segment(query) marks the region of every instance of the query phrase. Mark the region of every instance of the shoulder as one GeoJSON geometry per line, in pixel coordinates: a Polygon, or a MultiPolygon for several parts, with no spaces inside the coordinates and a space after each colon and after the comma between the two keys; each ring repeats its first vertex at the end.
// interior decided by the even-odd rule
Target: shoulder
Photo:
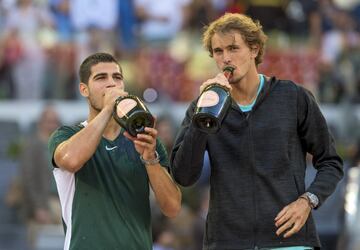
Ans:
{"type": "Polygon", "coordinates": [[[66,125],[60,127],[53,132],[52,137],[57,136],[59,136],[64,135],[64,136],[68,135],[72,135],[80,131],[83,127],[81,124],[77,124],[77,125],[70,126],[66,126],[66,125]]]}
{"type": "Polygon", "coordinates": [[[278,88],[283,89],[281,90],[286,90],[290,91],[297,92],[300,87],[301,89],[301,86],[293,81],[292,80],[274,79],[275,83],[274,85],[278,88]]]}
{"type": "Polygon", "coordinates": [[[70,126],[62,126],[55,130],[50,137],[49,140],[48,145],[49,143],[49,147],[55,149],[57,145],[58,145],[62,142],[68,139],[75,134],[80,131],[83,127],[81,124],[76,124],[78,125],[70,126]]]}
{"type": "Polygon", "coordinates": [[[292,95],[295,95],[297,99],[314,99],[314,95],[312,94],[310,90],[307,89],[302,85],[291,80],[276,79],[274,77],[267,81],[270,83],[270,88],[272,87],[273,92],[274,91],[278,91],[292,95]]]}

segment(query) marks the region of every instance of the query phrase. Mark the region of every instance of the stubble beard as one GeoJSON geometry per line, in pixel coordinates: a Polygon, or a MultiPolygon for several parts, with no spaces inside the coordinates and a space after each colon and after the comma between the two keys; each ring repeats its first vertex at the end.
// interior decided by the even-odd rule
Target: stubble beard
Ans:
{"type": "Polygon", "coordinates": [[[92,109],[98,112],[98,113],[101,112],[102,109],[99,107],[98,106],[94,100],[90,97],[88,99],[90,105],[92,109]]]}
{"type": "Polygon", "coordinates": [[[232,78],[229,80],[229,84],[231,85],[235,85],[239,83],[241,81],[243,77],[239,77],[235,78],[236,77],[232,78]]]}

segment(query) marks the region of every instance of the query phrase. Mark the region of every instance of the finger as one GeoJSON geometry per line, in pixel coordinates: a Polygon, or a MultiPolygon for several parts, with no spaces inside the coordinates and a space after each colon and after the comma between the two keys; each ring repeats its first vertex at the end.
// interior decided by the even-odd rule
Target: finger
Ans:
{"type": "Polygon", "coordinates": [[[117,95],[119,95],[123,97],[124,96],[128,96],[128,92],[122,91],[117,95]]]}
{"type": "Polygon", "coordinates": [[[232,86],[228,83],[227,83],[222,86],[225,86],[228,90],[232,90],[232,86]]]}
{"type": "Polygon", "coordinates": [[[126,131],[125,130],[124,135],[125,137],[132,141],[134,141],[138,138],[132,136],[126,131]]]}
{"type": "Polygon", "coordinates": [[[223,81],[227,81],[227,79],[222,71],[221,73],[217,74],[216,78],[217,78],[223,81]]]}
{"type": "Polygon", "coordinates": [[[290,217],[286,215],[283,216],[276,221],[275,224],[276,227],[280,227],[282,225],[290,219],[290,217]]]}
{"type": "Polygon", "coordinates": [[[286,230],[291,229],[294,223],[292,220],[290,220],[288,221],[279,228],[276,232],[276,233],[278,236],[285,232],[286,230]]]}
{"type": "Polygon", "coordinates": [[[278,227],[285,223],[286,222],[290,219],[291,219],[292,215],[291,210],[290,211],[289,207],[287,207],[283,209],[285,210],[284,211],[279,213],[279,216],[277,216],[275,221],[275,225],[278,227]]]}
{"type": "Polygon", "coordinates": [[[275,218],[275,221],[279,220],[279,219],[285,215],[288,210],[288,207],[287,206],[285,207],[279,212],[275,218]]]}
{"type": "Polygon", "coordinates": [[[215,77],[216,78],[212,78],[205,81],[202,85],[205,87],[207,87],[207,86],[218,82],[219,80],[215,77]]]}
{"type": "Polygon", "coordinates": [[[145,127],[145,132],[155,138],[156,138],[158,133],[157,129],[148,127],[145,127]]]}
{"type": "Polygon", "coordinates": [[[146,134],[138,134],[137,136],[137,140],[151,144],[154,144],[155,140],[155,139],[152,135],[146,134]]]}
{"type": "Polygon", "coordinates": [[[135,145],[140,146],[144,148],[150,149],[153,148],[153,145],[143,141],[137,140],[135,140],[134,143],[135,145]]]}
{"type": "Polygon", "coordinates": [[[285,233],[283,237],[286,238],[287,238],[298,232],[301,228],[301,226],[297,223],[295,223],[290,230],[285,233]]]}
{"type": "Polygon", "coordinates": [[[287,213],[285,214],[276,221],[275,224],[276,227],[279,227],[290,220],[291,219],[291,215],[290,215],[287,213]]]}
{"type": "Polygon", "coordinates": [[[206,86],[207,81],[205,81],[205,82],[201,84],[200,88],[200,92],[201,94],[206,86]]]}
{"type": "MultiPolygon", "coordinates": [[[[154,114],[153,116],[154,120],[154,123],[153,128],[156,128],[157,118],[154,114]]],[[[146,131],[146,128],[145,129],[146,131]]]]}
{"type": "Polygon", "coordinates": [[[217,78],[216,81],[216,83],[221,85],[229,90],[233,89],[232,88],[232,87],[228,81],[227,79],[219,78],[217,78]]]}

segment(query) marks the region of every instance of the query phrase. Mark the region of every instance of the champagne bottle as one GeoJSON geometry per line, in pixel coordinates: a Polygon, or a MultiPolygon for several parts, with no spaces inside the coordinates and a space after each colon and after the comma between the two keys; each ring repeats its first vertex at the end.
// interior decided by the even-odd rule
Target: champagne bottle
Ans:
{"type": "MultiPolygon", "coordinates": [[[[196,106],[194,114],[192,119],[195,126],[201,130],[207,133],[215,133],[219,131],[221,124],[223,120],[227,114],[232,102],[229,90],[225,87],[217,83],[214,83],[207,86],[201,93],[196,106]]],[[[234,69],[235,68],[229,67],[224,68],[224,75],[229,79],[234,69]]]]}
{"type": "Polygon", "coordinates": [[[139,133],[145,133],[145,127],[154,127],[154,118],[148,109],[145,105],[137,96],[131,95],[123,96],[117,98],[115,102],[113,113],[114,118],[120,126],[126,130],[129,134],[135,137],[139,133]]]}

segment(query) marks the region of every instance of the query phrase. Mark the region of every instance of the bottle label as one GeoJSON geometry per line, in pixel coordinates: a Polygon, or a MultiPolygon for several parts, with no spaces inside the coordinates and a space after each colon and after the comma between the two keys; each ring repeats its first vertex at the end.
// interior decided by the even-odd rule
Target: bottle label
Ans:
{"type": "Polygon", "coordinates": [[[217,105],[219,102],[219,96],[216,92],[212,90],[207,90],[209,91],[205,91],[200,97],[197,104],[197,107],[209,107],[217,105]]]}
{"type": "Polygon", "coordinates": [[[127,113],[135,107],[136,107],[137,103],[134,99],[128,98],[126,98],[119,102],[116,109],[118,117],[120,118],[124,117],[127,113]]]}

